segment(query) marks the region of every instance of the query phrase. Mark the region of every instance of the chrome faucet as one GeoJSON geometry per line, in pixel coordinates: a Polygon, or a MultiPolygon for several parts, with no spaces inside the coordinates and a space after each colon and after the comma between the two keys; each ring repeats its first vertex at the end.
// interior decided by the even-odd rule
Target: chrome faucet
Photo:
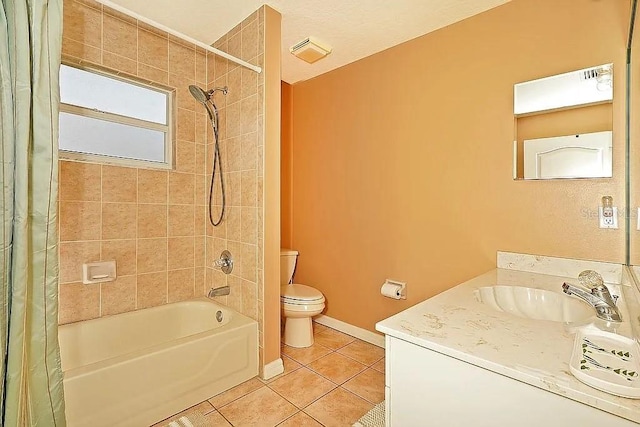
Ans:
{"type": "Polygon", "coordinates": [[[207,296],[211,298],[218,296],[222,296],[229,295],[230,293],[230,287],[228,286],[222,286],[224,287],[212,288],[210,289],[207,296]]]}
{"type": "Polygon", "coordinates": [[[592,270],[587,270],[580,273],[578,278],[580,282],[586,289],[565,282],[562,286],[563,292],[569,295],[573,295],[581,299],[591,305],[596,311],[597,317],[606,321],[621,322],[622,318],[618,307],[616,306],[617,296],[612,296],[609,290],[603,281],[601,275],[592,270]]]}

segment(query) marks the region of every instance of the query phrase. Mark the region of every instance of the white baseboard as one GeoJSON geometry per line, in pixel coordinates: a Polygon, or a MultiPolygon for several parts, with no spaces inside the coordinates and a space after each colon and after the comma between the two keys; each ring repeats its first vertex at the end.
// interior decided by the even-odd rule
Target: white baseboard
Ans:
{"type": "Polygon", "coordinates": [[[278,358],[264,366],[263,371],[263,380],[267,380],[272,378],[283,373],[284,371],[284,367],[282,358],[278,358]]]}
{"type": "Polygon", "coordinates": [[[359,327],[354,326],[345,322],[339,320],[325,315],[320,315],[313,318],[314,321],[320,324],[337,330],[382,348],[385,348],[385,336],[378,334],[359,327]]]}

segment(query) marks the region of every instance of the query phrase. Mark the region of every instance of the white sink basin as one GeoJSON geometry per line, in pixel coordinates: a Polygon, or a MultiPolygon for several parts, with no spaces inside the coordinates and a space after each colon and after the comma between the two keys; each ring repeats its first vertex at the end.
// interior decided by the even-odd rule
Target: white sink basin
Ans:
{"type": "Polygon", "coordinates": [[[576,322],[584,320],[595,315],[595,310],[585,303],[577,299],[558,293],[546,290],[525,287],[511,286],[493,286],[489,287],[481,287],[474,292],[478,301],[483,303],[498,311],[505,312],[520,317],[536,320],[543,320],[561,322],[576,322]]]}

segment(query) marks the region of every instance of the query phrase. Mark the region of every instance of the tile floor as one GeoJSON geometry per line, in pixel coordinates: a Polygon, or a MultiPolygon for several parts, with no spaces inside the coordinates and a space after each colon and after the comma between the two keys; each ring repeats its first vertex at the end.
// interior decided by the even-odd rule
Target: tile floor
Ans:
{"type": "Polygon", "coordinates": [[[314,323],[315,344],[310,348],[299,349],[282,345],[282,355],[285,369],[284,373],[268,381],[254,378],[157,424],[153,427],[163,427],[183,416],[188,416],[195,427],[250,426],[269,427],[273,426],[288,427],[320,426],[333,427],[350,426],[375,405],[384,400],[384,350],[378,347],[324,326],[314,323]]]}

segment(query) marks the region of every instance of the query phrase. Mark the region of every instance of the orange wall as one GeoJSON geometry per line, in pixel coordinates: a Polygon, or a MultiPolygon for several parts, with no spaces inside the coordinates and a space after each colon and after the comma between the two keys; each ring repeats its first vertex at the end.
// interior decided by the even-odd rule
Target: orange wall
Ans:
{"type": "Polygon", "coordinates": [[[281,111],[281,247],[288,248],[292,246],[292,177],[293,123],[292,119],[293,105],[293,87],[289,84],[285,82],[281,82],[281,96],[282,100],[281,111]]]}
{"type": "Polygon", "coordinates": [[[327,315],[372,331],[376,322],[494,267],[497,250],[617,262],[624,262],[624,230],[600,230],[593,215],[603,195],[611,195],[620,206],[624,196],[624,66],[629,1],[553,0],[515,0],[510,3],[294,86],[293,203],[293,248],[300,251],[295,281],[317,287],[327,296],[327,315]],[[613,111],[614,149],[614,175],[613,179],[530,182],[512,181],[513,111],[513,87],[515,83],[613,61],[616,75],[613,111]],[[386,277],[408,282],[408,300],[396,301],[380,297],[379,290],[386,277]]]}

